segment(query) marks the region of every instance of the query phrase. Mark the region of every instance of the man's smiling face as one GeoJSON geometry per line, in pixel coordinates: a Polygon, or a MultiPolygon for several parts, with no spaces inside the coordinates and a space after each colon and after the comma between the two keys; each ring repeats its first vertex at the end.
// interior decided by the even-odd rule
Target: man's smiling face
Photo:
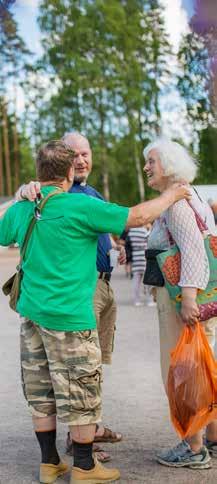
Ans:
{"type": "Polygon", "coordinates": [[[74,180],[80,182],[85,182],[90,174],[92,167],[92,153],[87,139],[81,135],[76,133],[72,133],[65,136],[63,141],[72,148],[75,154],[74,161],[74,167],[75,173],[74,180]]]}

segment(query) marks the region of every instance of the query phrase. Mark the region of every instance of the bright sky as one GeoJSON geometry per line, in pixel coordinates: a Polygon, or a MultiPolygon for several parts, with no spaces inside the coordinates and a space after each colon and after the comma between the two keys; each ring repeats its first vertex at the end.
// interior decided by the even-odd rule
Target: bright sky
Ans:
{"type": "Polygon", "coordinates": [[[180,41],[182,34],[188,30],[188,15],[186,9],[182,5],[182,0],[161,0],[163,5],[165,6],[164,14],[166,27],[168,32],[175,51],[178,51],[180,41]]]}
{"type": "Polygon", "coordinates": [[[42,51],[40,44],[40,31],[39,31],[36,18],[37,18],[39,0],[16,0],[12,10],[15,16],[16,21],[17,21],[19,29],[21,35],[24,39],[28,47],[31,51],[40,55],[42,51]]]}
{"type": "Polygon", "coordinates": [[[195,4],[195,0],[182,0],[182,5],[187,11],[190,17],[191,16],[194,14],[195,4]]]}

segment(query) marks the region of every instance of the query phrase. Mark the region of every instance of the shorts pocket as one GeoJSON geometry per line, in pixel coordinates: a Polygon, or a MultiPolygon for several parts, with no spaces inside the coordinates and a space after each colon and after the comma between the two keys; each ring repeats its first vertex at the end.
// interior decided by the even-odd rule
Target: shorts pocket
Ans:
{"type": "Polygon", "coordinates": [[[98,336],[96,330],[81,331],[76,334],[76,343],[68,358],[64,362],[68,377],[69,378],[68,385],[69,398],[71,410],[80,411],[87,411],[98,407],[101,402],[101,375],[102,371],[101,366],[101,353],[98,342],[98,336]]]}
{"type": "Polygon", "coordinates": [[[97,409],[101,404],[101,369],[98,369],[93,373],[84,372],[84,368],[81,372],[74,370],[69,369],[69,395],[71,410],[80,411],[85,411],[97,409]]]}

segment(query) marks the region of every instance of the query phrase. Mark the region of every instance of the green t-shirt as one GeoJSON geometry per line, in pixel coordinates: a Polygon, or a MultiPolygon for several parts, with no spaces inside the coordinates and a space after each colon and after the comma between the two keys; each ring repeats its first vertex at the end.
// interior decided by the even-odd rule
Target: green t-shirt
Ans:
{"type": "MultiPolygon", "coordinates": [[[[54,330],[77,331],[96,328],[93,300],[97,279],[96,262],[98,233],[112,233],[120,235],[124,229],[128,218],[129,208],[102,201],[84,194],[61,193],[49,199],[42,212],[42,219],[37,221],[28,244],[25,259],[23,263],[23,276],[20,295],[17,306],[17,310],[21,315],[29,318],[40,325],[54,330]]],[[[16,242],[22,246],[26,232],[34,211],[34,203],[27,201],[17,202],[11,207],[0,221],[0,245],[6,246],[16,242]]],[[[56,187],[46,187],[42,189],[44,197],[56,187]]]]}

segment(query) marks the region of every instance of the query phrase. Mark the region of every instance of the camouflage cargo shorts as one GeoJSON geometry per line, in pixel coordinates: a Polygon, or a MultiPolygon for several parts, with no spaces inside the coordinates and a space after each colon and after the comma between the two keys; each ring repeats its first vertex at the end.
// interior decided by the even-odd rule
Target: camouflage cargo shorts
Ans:
{"type": "Polygon", "coordinates": [[[98,423],[101,419],[101,353],[98,339],[97,330],[92,330],[76,332],[65,332],[46,329],[24,318],[21,327],[21,370],[23,391],[33,417],[45,417],[57,414],[60,421],[69,425],[84,425],[98,423]]]}

